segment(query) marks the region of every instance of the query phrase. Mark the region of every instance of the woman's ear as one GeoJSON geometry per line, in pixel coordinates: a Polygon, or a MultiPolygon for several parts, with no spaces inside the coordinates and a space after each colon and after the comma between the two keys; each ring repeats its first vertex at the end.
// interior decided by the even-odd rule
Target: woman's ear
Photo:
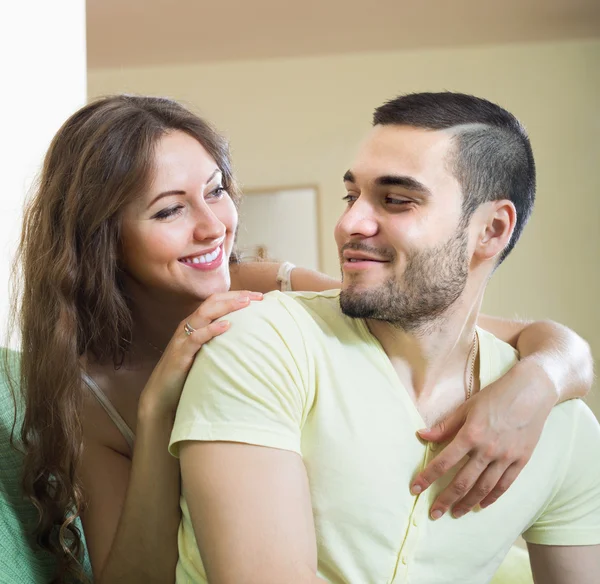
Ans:
{"type": "Polygon", "coordinates": [[[502,199],[504,200],[493,201],[485,205],[486,209],[480,234],[475,249],[474,255],[478,256],[480,260],[485,261],[493,258],[501,254],[501,253],[509,243],[513,233],[516,222],[516,210],[514,205],[510,200],[502,199]]]}

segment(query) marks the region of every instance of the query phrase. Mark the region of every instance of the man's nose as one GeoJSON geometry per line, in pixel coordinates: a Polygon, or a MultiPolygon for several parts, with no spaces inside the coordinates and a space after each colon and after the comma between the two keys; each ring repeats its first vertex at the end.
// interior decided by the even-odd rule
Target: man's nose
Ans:
{"type": "Polygon", "coordinates": [[[365,238],[372,237],[378,233],[378,221],[373,209],[369,202],[358,199],[352,205],[345,213],[340,220],[338,224],[338,229],[347,237],[361,237],[365,238]]]}

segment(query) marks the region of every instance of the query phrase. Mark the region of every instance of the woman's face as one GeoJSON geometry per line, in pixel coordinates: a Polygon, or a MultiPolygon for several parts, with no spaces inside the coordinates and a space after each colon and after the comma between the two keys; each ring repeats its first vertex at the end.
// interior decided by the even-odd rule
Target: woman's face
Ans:
{"type": "Polygon", "coordinates": [[[157,144],[154,163],[155,173],[151,186],[143,195],[130,203],[124,209],[122,227],[122,264],[127,275],[146,292],[178,296],[183,300],[202,301],[213,293],[227,291],[230,285],[229,258],[232,251],[237,224],[237,211],[228,193],[223,189],[221,172],[215,161],[198,141],[182,131],[174,131],[165,135],[157,144]]]}

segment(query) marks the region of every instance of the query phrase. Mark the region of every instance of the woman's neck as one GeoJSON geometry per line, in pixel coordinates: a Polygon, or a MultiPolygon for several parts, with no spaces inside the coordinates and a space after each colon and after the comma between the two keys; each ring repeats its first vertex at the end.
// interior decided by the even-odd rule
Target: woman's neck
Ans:
{"type": "Polygon", "coordinates": [[[182,321],[186,320],[203,302],[189,298],[175,297],[166,293],[151,292],[138,286],[132,286],[128,291],[132,308],[133,328],[133,346],[134,352],[139,352],[143,355],[152,356],[160,356],[182,321]]]}

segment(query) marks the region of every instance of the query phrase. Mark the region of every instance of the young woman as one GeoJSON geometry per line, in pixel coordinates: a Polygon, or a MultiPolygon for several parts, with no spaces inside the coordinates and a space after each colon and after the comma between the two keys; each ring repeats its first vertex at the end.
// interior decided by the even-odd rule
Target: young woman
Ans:
{"type": "MultiPolygon", "coordinates": [[[[24,490],[39,511],[38,540],[58,558],[58,581],[80,576],[81,537],[73,522],[81,515],[96,582],[173,582],[177,553],[177,531],[179,523],[179,468],[166,449],[179,396],[194,355],[208,339],[226,332],[228,324],[214,320],[262,298],[260,293],[279,288],[322,290],[338,286],[336,281],[315,272],[297,269],[291,273],[277,264],[237,264],[234,251],[239,193],[232,172],[226,143],[208,124],[172,100],[148,97],[116,96],[95,101],[75,113],[57,133],[47,153],[37,192],[26,211],[20,250],[22,273],[19,320],[22,336],[21,385],[26,398],[26,414],[21,436],[25,447],[24,490]]],[[[552,322],[526,325],[486,318],[479,324],[519,348],[524,360],[489,390],[487,402],[474,400],[446,430],[460,433],[446,451],[457,454],[473,433],[481,437],[469,444],[470,451],[486,451],[485,460],[503,457],[517,469],[526,462],[539,437],[545,418],[555,402],[586,393],[590,383],[588,347],[575,334],[552,322]],[[491,408],[496,410],[493,422],[486,417],[491,408]]],[[[434,440],[449,435],[438,429],[426,436],[434,440]]],[[[430,482],[443,465],[425,471],[430,482]]]]}

